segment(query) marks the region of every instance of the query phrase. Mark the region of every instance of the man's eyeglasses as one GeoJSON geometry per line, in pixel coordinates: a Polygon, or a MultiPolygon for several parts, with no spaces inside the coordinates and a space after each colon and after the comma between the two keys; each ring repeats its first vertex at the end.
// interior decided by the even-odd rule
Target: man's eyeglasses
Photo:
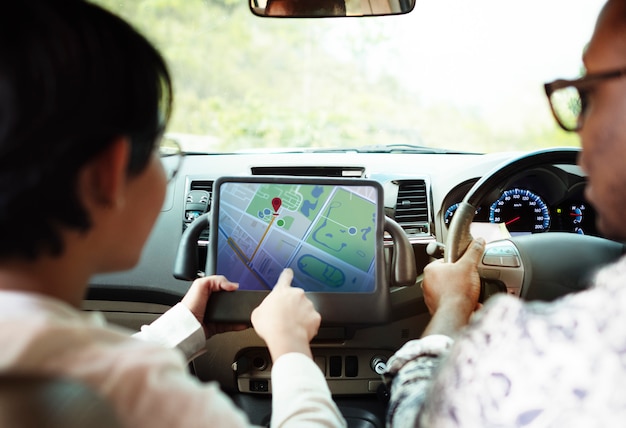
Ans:
{"type": "Polygon", "coordinates": [[[589,74],[581,78],[573,80],[557,80],[544,85],[545,91],[548,98],[552,112],[559,126],[566,131],[575,132],[580,131],[583,125],[585,111],[587,106],[587,98],[589,90],[597,83],[604,80],[622,77],[626,75],[626,68],[602,73],[589,74]]]}
{"type": "Polygon", "coordinates": [[[170,182],[176,175],[182,163],[183,156],[182,149],[177,141],[167,138],[162,138],[159,144],[159,153],[166,173],[167,181],[170,182]]]}

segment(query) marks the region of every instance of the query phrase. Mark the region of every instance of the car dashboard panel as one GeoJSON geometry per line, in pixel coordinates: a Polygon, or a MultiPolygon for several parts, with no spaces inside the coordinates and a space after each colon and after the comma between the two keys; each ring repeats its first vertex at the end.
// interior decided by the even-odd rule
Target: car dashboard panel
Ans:
{"type": "MultiPolygon", "coordinates": [[[[398,223],[410,244],[417,269],[415,284],[421,283],[423,269],[432,259],[425,250],[430,242],[445,242],[452,208],[484,173],[517,157],[521,153],[473,154],[381,154],[351,153],[283,153],[199,154],[186,156],[176,179],[169,184],[162,212],[144,250],[140,263],[131,271],[93,277],[85,306],[90,310],[101,310],[110,321],[135,329],[143,322],[153,319],[181,298],[189,287],[190,281],[175,279],[172,273],[181,235],[195,219],[218,208],[213,196],[223,176],[234,176],[263,181],[271,177],[292,177],[323,180],[340,177],[342,181],[361,180],[377,182],[381,190],[381,214],[398,223]]],[[[420,337],[430,318],[419,285],[390,285],[386,290],[390,310],[386,319],[373,322],[369,311],[361,310],[357,302],[342,302],[343,307],[351,305],[360,318],[357,322],[335,323],[323,322],[318,335],[312,342],[313,357],[326,378],[340,406],[358,397],[369,397],[369,405],[378,405],[377,394],[381,392],[380,365],[408,340],[420,337]]],[[[514,232],[513,223],[533,226],[523,232],[534,232],[537,219],[547,209],[550,219],[544,233],[560,230],[576,233],[597,233],[593,224],[594,212],[584,199],[585,176],[576,165],[538,165],[502,182],[491,191],[476,213],[475,221],[488,222],[491,211],[503,218],[505,223],[519,215],[508,210],[520,200],[519,211],[532,220],[520,219],[507,225],[514,232]]],[[[219,334],[208,340],[205,353],[194,360],[192,367],[196,376],[203,381],[215,380],[243,407],[254,405],[254,400],[268,398],[271,393],[271,361],[264,343],[251,328],[243,331],[219,334]]],[[[208,227],[201,232],[197,241],[197,262],[203,272],[212,243],[208,227]]],[[[382,240],[383,277],[388,282],[395,248],[390,235],[384,233],[382,240]]],[[[276,211],[269,199],[267,209],[276,211]]]]}

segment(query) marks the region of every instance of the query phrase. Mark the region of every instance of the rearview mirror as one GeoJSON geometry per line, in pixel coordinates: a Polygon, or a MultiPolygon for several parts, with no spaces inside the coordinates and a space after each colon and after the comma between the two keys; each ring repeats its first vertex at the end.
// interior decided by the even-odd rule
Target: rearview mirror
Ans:
{"type": "Polygon", "coordinates": [[[362,16],[373,16],[402,14],[410,12],[415,7],[415,0],[250,0],[250,9],[255,15],[265,17],[284,17],[316,18],[329,17],[362,16]]]}

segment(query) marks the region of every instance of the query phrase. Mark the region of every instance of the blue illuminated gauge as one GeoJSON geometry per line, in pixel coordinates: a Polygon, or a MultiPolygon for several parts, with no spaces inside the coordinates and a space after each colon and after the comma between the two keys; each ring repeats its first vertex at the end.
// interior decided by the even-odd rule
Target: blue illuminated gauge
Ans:
{"type": "Polygon", "coordinates": [[[585,212],[587,207],[582,203],[572,203],[567,210],[560,207],[556,207],[556,218],[560,220],[560,223],[563,230],[580,234],[586,234],[583,228],[585,224],[588,224],[585,212]]]}
{"type": "MultiPolygon", "coordinates": [[[[454,203],[453,205],[449,206],[446,210],[444,214],[444,225],[449,226],[453,216],[455,212],[458,208],[459,207],[459,203],[454,203]]],[[[480,211],[480,207],[475,211],[475,216],[480,211]]]]}
{"type": "Polygon", "coordinates": [[[456,211],[459,205],[459,203],[455,203],[447,208],[444,214],[444,225],[449,226],[455,211],[456,211]]]}
{"type": "Polygon", "coordinates": [[[548,231],[550,224],[550,212],[545,202],[536,194],[528,190],[516,188],[504,191],[500,197],[491,205],[490,210],[489,219],[491,223],[504,223],[508,231],[514,234],[536,233],[548,231]]]}
{"type": "Polygon", "coordinates": [[[581,224],[583,219],[583,215],[585,208],[584,204],[579,206],[577,205],[572,205],[569,215],[570,215],[572,222],[575,226],[581,224]]]}

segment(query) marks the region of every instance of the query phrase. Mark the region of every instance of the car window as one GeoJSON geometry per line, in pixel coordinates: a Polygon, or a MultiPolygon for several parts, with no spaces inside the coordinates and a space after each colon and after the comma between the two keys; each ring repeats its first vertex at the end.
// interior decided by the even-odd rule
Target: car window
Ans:
{"type": "Polygon", "coordinates": [[[526,2],[435,0],[418,0],[413,11],[405,15],[367,18],[297,19],[261,18],[252,15],[245,0],[95,0],[131,21],[162,51],[174,75],[175,111],[167,135],[179,141],[186,151],[227,152],[257,150],[336,149],[368,146],[376,150],[389,145],[410,145],[462,151],[488,152],[578,145],[578,138],[559,130],[551,116],[541,84],[557,77],[575,77],[582,72],[581,50],[590,35],[603,0],[531,0],[526,2]]]}

